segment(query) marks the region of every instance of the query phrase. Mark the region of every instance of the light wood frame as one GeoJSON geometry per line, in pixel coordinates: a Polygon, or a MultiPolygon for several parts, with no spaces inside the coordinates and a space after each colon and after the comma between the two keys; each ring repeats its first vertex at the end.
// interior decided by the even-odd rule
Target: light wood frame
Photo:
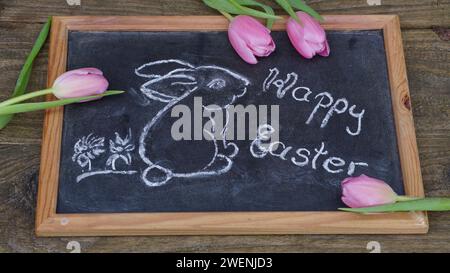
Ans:
{"type": "MultiPolygon", "coordinates": [[[[36,219],[36,232],[38,236],[149,235],[196,235],[265,234],[413,234],[426,233],[428,229],[428,220],[425,212],[416,212],[362,215],[344,212],[216,212],[172,213],[56,214],[63,116],[63,107],[46,111],[43,135],[36,219]]],[[[411,108],[399,19],[393,15],[371,15],[367,16],[326,16],[323,25],[327,30],[383,30],[398,144],[405,190],[407,195],[423,197],[424,193],[413,119],[411,108]]],[[[162,16],[158,17],[54,17],[51,33],[48,76],[49,87],[57,77],[66,70],[68,32],[72,30],[85,31],[221,31],[227,29],[228,23],[223,17],[215,16],[162,16]]],[[[274,30],[282,30],[286,27],[283,19],[275,23],[274,30]]],[[[49,95],[48,100],[54,99],[49,95]]]]}

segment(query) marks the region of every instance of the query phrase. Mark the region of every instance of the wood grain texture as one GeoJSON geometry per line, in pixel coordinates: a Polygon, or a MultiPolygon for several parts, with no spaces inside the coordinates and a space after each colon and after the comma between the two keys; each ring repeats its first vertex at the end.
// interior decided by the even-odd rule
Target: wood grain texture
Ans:
{"type": "MultiPolygon", "coordinates": [[[[82,5],[69,7],[63,0],[40,0],[34,1],[12,0],[0,0],[1,21],[16,22],[40,22],[48,16],[81,15],[170,15],[212,15],[216,14],[213,10],[203,5],[200,0],[154,1],[134,0],[121,1],[113,0],[82,0],[82,5]]],[[[450,26],[450,0],[382,0],[382,6],[369,6],[366,0],[311,0],[306,2],[323,14],[395,14],[400,16],[403,28],[429,28],[433,26],[450,26]]],[[[273,6],[279,13],[283,13],[273,1],[267,0],[261,1],[273,6]]]]}
{"type": "MultiPolygon", "coordinates": [[[[180,236],[36,238],[34,234],[34,221],[43,113],[19,114],[5,130],[0,131],[0,164],[7,167],[0,168],[0,244],[0,252],[68,252],[65,245],[74,239],[81,243],[82,252],[300,252],[368,252],[365,245],[370,241],[379,241],[383,252],[450,252],[449,213],[429,213],[430,229],[428,235],[289,235],[255,236],[180,236]]],[[[381,1],[387,6],[369,7],[363,1],[342,0],[338,1],[307,1],[313,5],[334,5],[337,13],[371,14],[388,12],[395,8],[400,15],[413,111],[426,196],[450,196],[450,89],[450,42],[443,40],[430,26],[435,25],[443,29],[449,29],[449,1],[381,1]],[[361,12],[355,7],[348,7],[349,3],[360,6],[361,12]],[[442,10],[440,15],[429,9],[442,10]],[[431,22],[424,25],[424,20],[431,22]]],[[[83,0],[92,3],[83,8],[68,7],[63,1],[16,1],[0,0],[0,99],[6,98],[12,89],[20,69],[47,15],[81,15],[111,15],[116,1],[103,0],[94,11],[91,5],[95,1],[83,0]]],[[[162,8],[148,9],[153,1],[139,0],[129,0],[130,6],[121,6],[122,10],[115,10],[116,14],[164,15],[162,11],[184,14],[210,15],[214,13],[195,3],[190,6],[181,5],[192,1],[154,1],[165,6],[162,8]],[[149,10],[136,10],[137,4],[149,10]],[[171,11],[163,10],[170,7],[171,11]]],[[[29,90],[44,88],[46,84],[48,53],[48,44],[37,59],[29,90]]]]}
{"type": "Polygon", "coordinates": [[[402,39],[400,30],[400,23],[398,17],[393,17],[384,27],[384,35],[387,58],[389,77],[397,135],[397,139],[400,159],[402,167],[402,172],[405,183],[405,191],[407,195],[420,197],[424,197],[424,192],[416,139],[415,127],[412,114],[412,109],[406,69],[402,39]]]}
{"type": "MultiPolygon", "coordinates": [[[[38,192],[38,199],[36,211],[36,229],[49,218],[55,214],[56,209],[58,186],[50,181],[58,180],[59,172],[59,162],[61,145],[63,118],[63,107],[58,107],[45,110],[45,114],[42,141],[42,151],[47,151],[41,154],[41,162],[47,162],[41,165],[40,170],[40,176],[38,192]],[[44,198],[49,194],[55,198],[44,198]]],[[[53,20],[50,38],[49,66],[47,78],[47,86],[51,87],[56,79],[62,72],[66,70],[67,50],[67,29],[63,26],[59,20],[53,20]]],[[[54,100],[54,95],[47,95],[47,100],[54,100]]]]}
{"type": "MultiPolygon", "coordinates": [[[[47,111],[45,116],[41,160],[47,164],[41,164],[36,219],[36,233],[40,236],[64,236],[151,235],[215,235],[238,234],[409,234],[427,233],[428,229],[428,220],[425,213],[421,212],[379,214],[375,215],[363,215],[341,212],[246,212],[158,213],[74,214],[56,214],[63,115],[62,107],[47,111]]],[[[398,16],[393,15],[339,16],[325,16],[324,28],[328,30],[383,29],[392,99],[405,191],[407,195],[423,197],[424,194],[413,119],[411,109],[402,40],[398,16]]],[[[66,66],[68,31],[187,31],[226,30],[229,22],[221,16],[154,16],[150,17],[76,16],[72,17],[54,17],[51,34],[49,60],[48,83],[50,87],[56,78],[65,71],[66,66]]],[[[275,30],[284,30],[286,20],[281,20],[274,25],[275,30]]]]}

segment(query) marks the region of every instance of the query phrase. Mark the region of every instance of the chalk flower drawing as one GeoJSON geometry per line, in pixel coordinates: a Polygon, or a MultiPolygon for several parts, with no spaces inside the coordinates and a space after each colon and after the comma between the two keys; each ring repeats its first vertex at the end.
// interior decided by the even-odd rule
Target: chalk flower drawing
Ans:
{"type": "Polygon", "coordinates": [[[110,140],[110,147],[109,147],[111,154],[106,163],[107,166],[111,166],[112,170],[116,170],[116,161],[119,159],[123,161],[126,165],[131,165],[131,161],[132,161],[130,152],[131,152],[135,149],[135,145],[131,144],[130,143],[132,135],[131,134],[131,129],[129,129],[129,133],[124,137],[126,138],[121,138],[119,134],[116,131],[115,135],[116,135],[115,141],[110,140]]]}
{"type": "Polygon", "coordinates": [[[89,171],[91,170],[92,166],[91,160],[94,160],[96,157],[105,152],[104,147],[104,137],[95,137],[92,133],[87,136],[83,136],[82,138],[77,141],[74,147],[74,153],[72,157],[72,160],[77,163],[80,167],[84,168],[87,166],[89,171]]]}
{"type": "Polygon", "coordinates": [[[78,183],[91,176],[112,174],[123,175],[130,175],[138,172],[135,170],[116,170],[116,161],[120,159],[124,161],[126,165],[131,165],[131,152],[135,149],[135,145],[131,143],[132,136],[131,133],[131,129],[129,129],[127,134],[123,139],[116,131],[115,136],[115,141],[110,140],[109,152],[111,153],[107,160],[104,168],[98,168],[92,171],[91,160],[96,159],[94,158],[107,151],[104,148],[105,137],[94,137],[92,133],[87,136],[83,137],[75,144],[74,149],[75,152],[73,156],[72,160],[77,162],[81,167],[89,166],[88,170],[77,176],[76,182],[78,183]]]}

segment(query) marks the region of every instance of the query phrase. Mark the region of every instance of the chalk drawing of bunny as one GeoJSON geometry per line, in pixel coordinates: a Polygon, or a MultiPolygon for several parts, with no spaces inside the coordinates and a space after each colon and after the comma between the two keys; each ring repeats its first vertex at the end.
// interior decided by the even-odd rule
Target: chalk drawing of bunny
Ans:
{"type": "Polygon", "coordinates": [[[136,75],[148,79],[139,89],[147,100],[166,103],[164,107],[145,125],[139,140],[139,155],[147,166],[141,176],[146,185],[152,187],[164,185],[173,178],[184,178],[219,175],[227,172],[231,169],[234,157],[238,154],[239,150],[236,144],[225,141],[225,135],[227,128],[227,122],[221,132],[223,137],[221,141],[217,140],[214,135],[207,132],[210,136],[211,140],[189,141],[187,148],[176,141],[169,137],[170,126],[171,110],[174,106],[188,102],[194,97],[201,97],[203,108],[213,105],[226,111],[227,107],[234,104],[235,100],[245,94],[250,83],[245,77],[222,67],[212,65],[204,66],[195,66],[181,60],[172,59],[149,62],[134,70],[136,75]]]}

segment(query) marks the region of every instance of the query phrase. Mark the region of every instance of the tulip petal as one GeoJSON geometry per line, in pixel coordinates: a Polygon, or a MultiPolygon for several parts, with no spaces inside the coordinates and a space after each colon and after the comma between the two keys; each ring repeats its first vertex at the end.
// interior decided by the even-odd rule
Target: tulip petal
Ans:
{"type": "Polygon", "coordinates": [[[358,207],[358,203],[350,198],[343,196],[341,199],[344,204],[351,208],[356,208],[358,207]]]}
{"type": "Polygon", "coordinates": [[[92,74],[87,76],[87,75],[72,74],[62,82],[54,86],[54,95],[60,99],[67,98],[71,98],[89,96],[101,94],[106,90],[108,86],[108,82],[102,75],[92,74]]]}
{"type": "Polygon", "coordinates": [[[60,83],[71,76],[72,75],[86,75],[90,74],[99,75],[103,75],[103,72],[100,70],[96,68],[79,68],[81,69],[77,69],[66,72],[61,75],[55,80],[54,85],[56,85],[60,83]]]}
{"type": "Polygon", "coordinates": [[[249,16],[243,15],[239,15],[232,20],[229,27],[229,38],[232,45],[241,57],[247,62],[253,64],[257,63],[257,60],[255,56],[264,57],[269,56],[275,49],[275,44],[270,34],[270,30],[257,20],[249,16]]]}
{"type": "Polygon", "coordinates": [[[325,41],[325,47],[323,51],[317,53],[321,56],[326,57],[328,57],[330,54],[330,49],[328,41],[325,41]]]}
{"type": "Polygon", "coordinates": [[[315,43],[307,41],[306,41],[309,46],[315,53],[320,52],[322,52],[324,50],[325,46],[325,44],[321,43],[315,43]]]}
{"type": "Polygon", "coordinates": [[[255,64],[258,62],[252,51],[247,45],[243,39],[241,39],[239,35],[231,28],[228,32],[229,39],[231,44],[239,56],[245,61],[250,64],[255,64]]]}
{"type": "Polygon", "coordinates": [[[305,12],[297,12],[297,14],[301,20],[304,25],[305,30],[305,34],[304,36],[305,40],[315,43],[320,43],[320,44],[326,41],[326,34],[319,22],[305,12]]]}
{"type": "Polygon", "coordinates": [[[234,18],[230,24],[230,28],[237,32],[241,38],[246,40],[247,43],[262,44],[266,44],[271,43],[272,39],[270,35],[270,30],[261,23],[255,19],[249,16],[240,15],[234,18]]]}
{"type": "Polygon", "coordinates": [[[270,55],[275,49],[276,47],[274,42],[272,41],[271,43],[265,46],[255,47],[253,49],[253,53],[257,56],[262,57],[266,57],[270,55]]]}
{"type": "Polygon", "coordinates": [[[372,178],[364,175],[360,175],[362,176],[356,177],[346,178],[342,183],[342,201],[350,207],[355,208],[376,206],[381,205],[395,203],[397,199],[397,195],[390,186],[383,181],[378,179],[372,178]]]}
{"type": "Polygon", "coordinates": [[[288,21],[287,26],[287,33],[290,40],[295,49],[304,57],[308,59],[310,59],[315,56],[315,52],[305,40],[304,37],[304,32],[303,28],[293,19],[291,17],[288,21]]]}
{"type": "Polygon", "coordinates": [[[329,56],[330,50],[329,45],[326,39],[326,35],[325,31],[322,27],[319,22],[304,12],[297,12],[298,17],[302,20],[302,25],[297,22],[292,18],[289,19],[287,23],[287,32],[292,44],[301,55],[309,60],[317,54],[319,54],[322,56],[329,56]]]}

